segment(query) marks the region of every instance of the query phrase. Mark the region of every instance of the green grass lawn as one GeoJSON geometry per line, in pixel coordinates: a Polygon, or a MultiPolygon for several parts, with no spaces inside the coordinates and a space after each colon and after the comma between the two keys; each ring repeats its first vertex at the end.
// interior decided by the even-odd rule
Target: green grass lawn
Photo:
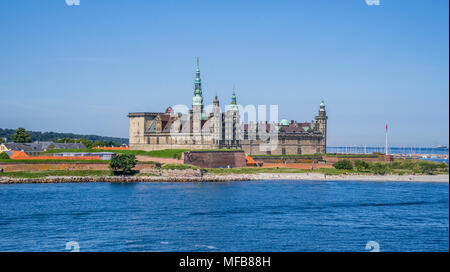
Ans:
{"type": "Polygon", "coordinates": [[[428,175],[445,174],[449,175],[449,166],[444,163],[416,160],[397,160],[393,162],[369,162],[369,169],[359,170],[354,169],[352,170],[344,170],[332,168],[320,168],[312,170],[308,169],[276,168],[259,168],[255,167],[241,168],[214,168],[206,169],[208,173],[224,175],[229,174],[247,174],[270,173],[320,173],[328,175],[354,174],[365,175],[381,175],[386,174],[403,175],[408,174],[412,175],[423,174],[428,175]]]}
{"type": "Polygon", "coordinates": [[[432,175],[437,174],[449,174],[449,165],[443,162],[438,162],[419,160],[415,160],[397,159],[392,162],[369,162],[369,170],[373,170],[374,166],[378,165],[385,169],[386,169],[386,173],[399,174],[401,175],[406,174],[428,174],[432,175]]]}
{"type": "Polygon", "coordinates": [[[175,158],[181,158],[182,153],[189,150],[181,149],[169,149],[149,151],[137,150],[113,150],[93,149],[51,149],[44,152],[44,154],[63,153],[79,152],[84,153],[110,152],[116,153],[129,154],[139,155],[151,157],[175,158]]]}
{"type": "Polygon", "coordinates": [[[359,170],[359,172],[363,173],[379,175],[390,174],[401,175],[408,174],[412,175],[421,174],[428,175],[445,174],[449,174],[449,166],[445,163],[429,161],[417,160],[413,160],[397,159],[392,162],[367,162],[368,169],[359,170]]]}
{"type": "MultiPolygon", "coordinates": [[[[190,151],[186,149],[167,149],[150,151],[136,150],[117,150],[95,149],[51,149],[44,152],[44,154],[65,153],[77,152],[82,153],[86,153],[109,152],[127,154],[131,154],[152,157],[171,158],[175,158],[180,159],[183,152],[190,151]]],[[[200,149],[198,150],[191,150],[194,151],[240,151],[240,149],[200,149]]]]}

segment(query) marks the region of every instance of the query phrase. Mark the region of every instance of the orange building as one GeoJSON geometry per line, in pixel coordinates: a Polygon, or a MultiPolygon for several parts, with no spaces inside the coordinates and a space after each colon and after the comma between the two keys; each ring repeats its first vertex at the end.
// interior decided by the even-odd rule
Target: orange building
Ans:
{"type": "Polygon", "coordinates": [[[17,160],[101,160],[100,156],[74,156],[70,157],[66,156],[28,156],[25,152],[21,151],[15,151],[10,157],[10,159],[17,160]]]}

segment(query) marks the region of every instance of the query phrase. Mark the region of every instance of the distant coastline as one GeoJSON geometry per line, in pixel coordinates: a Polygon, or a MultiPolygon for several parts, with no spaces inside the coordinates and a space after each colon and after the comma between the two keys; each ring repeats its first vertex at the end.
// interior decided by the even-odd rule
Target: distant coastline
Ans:
{"type": "Polygon", "coordinates": [[[375,181],[380,182],[388,181],[392,182],[449,182],[449,175],[329,175],[317,173],[261,173],[257,174],[231,174],[225,175],[207,174],[203,176],[181,176],[177,175],[171,176],[83,176],[67,176],[36,178],[20,178],[0,177],[0,184],[18,184],[41,183],[94,183],[99,182],[122,183],[147,182],[221,182],[271,180],[289,180],[342,181],[367,181],[371,182],[375,181]]]}
{"type": "MultiPolygon", "coordinates": [[[[78,139],[82,138],[87,140],[96,141],[110,141],[115,143],[119,145],[123,144],[128,145],[128,138],[115,137],[109,136],[104,136],[89,134],[85,134],[67,133],[47,131],[46,132],[38,131],[28,131],[33,141],[40,141],[38,142],[47,141],[55,141],[61,139],[67,138],[78,139]]],[[[12,136],[16,130],[14,129],[4,128],[0,128],[0,139],[6,139],[5,143],[12,140],[12,136]]]]}

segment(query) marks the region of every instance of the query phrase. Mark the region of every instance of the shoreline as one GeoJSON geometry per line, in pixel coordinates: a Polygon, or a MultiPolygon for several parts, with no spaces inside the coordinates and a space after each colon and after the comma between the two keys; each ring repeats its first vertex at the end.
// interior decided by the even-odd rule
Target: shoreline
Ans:
{"type": "Polygon", "coordinates": [[[327,181],[341,181],[396,182],[430,182],[449,183],[449,175],[358,175],[328,175],[317,173],[260,173],[258,174],[235,174],[223,175],[205,174],[203,177],[199,176],[60,176],[40,178],[20,178],[0,177],[0,184],[20,184],[43,183],[96,183],[100,182],[119,183],[150,182],[218,182],[272,180],[298,180],[327,181]]]}
{"type": "Polygon", "coordinates": [[[368,182],[376,181],[383,182],[383,181],[414,182],[445,182],[449,183],[449,175],[329,175],[317,173],[283,173],[277,174],[275,173],[267,174],[262,173],[257,175],[264,177],[265,180],[264,175],[269,175],[268,179],[277,180],[308,180],[349,181],[370,181],[368,182]]]}

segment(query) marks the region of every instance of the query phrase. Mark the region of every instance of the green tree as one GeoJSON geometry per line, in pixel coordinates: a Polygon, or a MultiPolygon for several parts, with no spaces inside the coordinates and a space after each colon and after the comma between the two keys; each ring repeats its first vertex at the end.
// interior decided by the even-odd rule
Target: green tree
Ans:
{"type": "Polygon", "coordinates": [[[86,148],[92,148],[94,146],[92,141],[91,140],[87,140],[87,139],[82,138],[81,137],[80,142],[86,146],[86,148]]]}
{"type": "Polygon", "coordinates": [[[0,144],[5,142],[3,138],[0,138],[0,144]]]}
{"type": "Polygon", "coordinates": [[[73,143],[77,140],[71,138],[65,137],[66,138],[61,138],[55,141],[57,143],[73,143]]]}
{"type": "MultiPolygon", "coordinates": [[[[64,137],[66,138],[61,138],[55,141],[57,143],[80,143],[84,144],[87,148],[92,148],[93,146],[93,142],[90,140],[89,140],[82,138],[74,138],[64,137]]],[[[101,144],[101,142],[98,143],[101,144]]]]}
{"type": "Polygon", "coordinates": [[[355,160],[354,163],[355,168],[359,171],[368,169],[369,166],[367,162],[360,160],[355,160]]]}
{"type": "Polygon", "coordinates": [[[350,160],[349,160],[343,159],[345,160],[340,160],[334,164],[335,169],[346,170],[352,170],[353,168],[353,166],[350,160]]]}
{"type": "Polygon", "coordinates": [[[105,141],[99,140],[98,140],[94,142],[93,145],[95,147],[105,147],[106,145],[105,141]]]}
{"type": "Polygon", "coordinates": [[[133,173],[132,167],[133,168],[134,168],[137,162],[137,161],[134,154],[118,154],[118,155],[112,158],[110,162],[109,166],[111,170],[114,175],[120,174],[129,175],[133,173]]]}
{"type": "Polygon", "coordinates": [[[31,142],[31,137],[29,133],[23,128],[18,128],[12,136],[12,138],[13,142],[18,143],[27,143],[31,142]]]}
{"type": "Polygon", "coordinates": [[[3,152],[1,153],[0,154],[0,159],[10,159],[9,155],[7,153],[3,152]]]}
{"type": "Polygon", "coordinates": [[[112,141],[105,141],[105,146],[110,147],[114,147],[117,145],[112,141]]]}

